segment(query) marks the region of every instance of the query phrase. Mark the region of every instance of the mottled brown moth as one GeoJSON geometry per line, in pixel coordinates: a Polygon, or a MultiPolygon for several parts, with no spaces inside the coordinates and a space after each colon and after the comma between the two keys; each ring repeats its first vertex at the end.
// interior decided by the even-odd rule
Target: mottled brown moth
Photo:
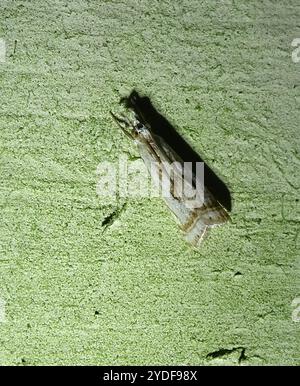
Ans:
{"type": "Polygon", "coordinates": [[[229,218],[228,212],[209,190],[203,182],[199,186],[199,178],[197,172],[197,166],[186,163],[162,137],[158,135],[159,127],[154,129],[151,125],[142,115],[138,108],[135,108],[135,98],[140,98],[136,92],[132,92],[130,96],[121,100],[134,114],[134,119],[129,119],[126,115],[118,116],[111,112],[112,116],[122,130],[128,137],[134,141],[144,162],[150,173],[152,179],[161,186],[162,190],[168,190],[169,194],[163,194],[163,197],[168,207],[174,214],[182,230],[185,234],[185,239],[193,245],[198,246],[207,234],[208,230],[213,227],[225,223],[229,218]],[[195,198],[191,201],[189,194],[196,186],[197,190],[195,198]],[[170,182],[166,188],[166,179],[162,177],[167,175],[170,182]],[[183,193],[182,187],[185,183],[185,189],[183,193]]]}

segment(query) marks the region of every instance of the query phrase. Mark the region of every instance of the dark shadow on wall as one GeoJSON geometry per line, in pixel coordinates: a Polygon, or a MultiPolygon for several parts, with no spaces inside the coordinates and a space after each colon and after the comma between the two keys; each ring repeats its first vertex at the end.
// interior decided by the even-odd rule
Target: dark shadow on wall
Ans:
{"type": "Polygon", "coordinates": [[[121,99],[120,103],[124,103],[127,108],[133,109],[141,123],[150,125],[152,131],[163,138],[174,151],[186,162],[204,162],[204,177],[206,186],[224,208],[231,212],[232,207],[232,203],[230,191],[225,184],[204,161],[179,134],[169,121],[160,114],[153,105],[148,97],[141,97],[134,89],[129,96],[121,99]]]}

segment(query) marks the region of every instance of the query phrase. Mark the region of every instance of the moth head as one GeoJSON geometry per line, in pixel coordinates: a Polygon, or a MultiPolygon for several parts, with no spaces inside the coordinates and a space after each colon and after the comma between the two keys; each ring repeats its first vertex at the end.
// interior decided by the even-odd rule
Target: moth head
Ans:
{"type": "Polygon", "coordinates": [[[121,98],[120,100],[120,104],[123,104],[126,108],[131,110],[134,112],[136,119],[143,123],[145,126],[146,122],[146,119],[145,119],[143,111],[145,110],[144,107],[149,104],[149,98],[145,97],[141,97],[137,91],[133,90],[130,94],[129,96],[121,98]]]}
{"type": "Polygon", "coordinates": [[[110,113],[114,120],[126,135],[132,139],[133,139],[137,138],[140,134],[146,130],[146,127],[140,122],[136,116],[132,119],[123,114],[120,116],[115,115],[111,110],[110,113]]]}
{"type": "Polygon", "coordinates": [[[134,129],[138,134],[145,130],[145,126],[139,121],[137,120],[135,125],[134,128],[134,129]]]}

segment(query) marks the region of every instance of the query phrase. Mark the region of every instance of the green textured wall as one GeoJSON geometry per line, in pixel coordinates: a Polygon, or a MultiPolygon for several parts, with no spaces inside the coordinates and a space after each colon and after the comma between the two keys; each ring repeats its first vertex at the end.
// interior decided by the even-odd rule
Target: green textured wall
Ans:
{"type": "Polygon", "coordinates": [[[299,364],[300,324],[292,320],[293,299],[300,297],[299,268],[299,168],[300,164],[299,139],[300,64],[292,61],[292,40],[300,36],[300,10],[296,1],[123,1],[6,1],[0,0],[0,36],[6,43],[5,61],[0,62],[0,142],[1,156],[0,297],[5,303],[5,320],[0,321],[0,363],[5,364],[270,364],[299,364]],[[171,214],[161,200],[124,200],[117,204],[96,195],[96,167],[102,160],[116,161],[121,153],[137,155],[136,150],[115,125],[108,112],[115,107],[120,95],[125,95],[135,87],[150,98],[157,107],[230,187],[233,199],[232,223],[213,230],[197,252],[185,243],[171,214]],[[106,230],[101,225],[104,218],[126,202],[126,207],[106,230]]]}

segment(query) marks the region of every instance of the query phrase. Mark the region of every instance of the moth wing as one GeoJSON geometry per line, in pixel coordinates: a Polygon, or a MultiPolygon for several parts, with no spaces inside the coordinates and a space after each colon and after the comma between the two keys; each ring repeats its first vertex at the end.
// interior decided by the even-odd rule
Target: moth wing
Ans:
{"type": "Polygon", "coordinates": [[[182,158],[165,142],[163,138],[157,135],[153,135],[153,139],[154,139],[156,145],[160,151],[161,152],[162,152],[165,159],[163,160],[170,162],[170,163],[175,162],[183,162],[182,158]]]}
{"type": "MultiPolygon", "coordinates": [[[[199,245],[207,236],[211,228],[222,224],[228,221],[230,217],[228,213],[205,185],[205,177],[204,180],[204,186],[198,185],[203,190],[200,195],[199,207],[191,208],[189,199],[185,199],[183,194],[181,198],[177,196],[178,203],[174,197],[170,199],[166,199],[167,204],[176,216],[182,230],[184,231],[186,240],[195,246],[199,245]]],[[[181,160],[170,148],[168,145],[163,142],[162,141],[161,146],[172,162],[181,160]]],[[[176,182],[174,192],[176,195],[176,182]]],[[[190,189],[191,191],[194,187],[192,185],[190,189]]],[[[173,172],[176,173],[176,167],[173,172]]],[[[181,179],[177,177],[177,181],[181,179]]],[[[195,201],[193,204],[197,204],[195,201]]]]}
{"type": "Polygon", "coordinates": [[[213,195],[206,187],[202,187],[204,194],[201,204],[197,207],[191,208],[188,201],[180,193],[178,186],[178,182],[182,181],[182,168],[178,166],[183,165],[183,161],[165,141],[160,137],[156,135],[151,137],[151,146],[141,146],[140,149],[142,157],[149,169],[150,161],[160,161],[159,166],[152,170],[151,176],[157,183],[161,183],[161,177],[163,170],[173,184],[173,190],[171,189],[170,195],[164,198],[167,205],[174,214],[181,228],[185,233],[185,239],[196,247],[207,235],[210,228],[224,223],[229,220],[229,215],[213,195]],[[172,170],[172,174],[167,175],[169,171],[165,164],[170,164],[176,162],[172,170]],[[164,164],[161,163],[163,160],[164,164]]]}
{"type": "Polygon", "coordinates": [[[199,245],[206,236],[210,228],[220,225],[228,221],[230,217],[227,212],[213,196],[208,189],[205,189],[205,199],[203,204],[201,208],[196,208],[190,212],[190,215],[186,222],[182,226],[183,230],[185,233],[185,239],[194,245],[199,245]]]}
{"type": "MultiPolygon", "coordinates": [[[[229,217],[228,213],[223,207],[216,199],[207,187],[202,186],[203,191],[203,195],[201,203],[198,208],[195,208],[197,214],[202,214],[202,218],[204,223],[209,226],[218,225],[228,221],[229,217]]],[[[178,162],[183,164],[183,160],[178,156],[168,144],[164,142],[162,138],[158,136],[155,136],[158,145],[167,156],[170,163],[174,162],[178,162]]],[[[177,181],[182,181],[183,176],[179,175],[183,169],[176,167],[176,163],[173,171],[177,181]]],[[[179,197],[179,199],[184,200],[184,197],[179,197]]],[[[190,186],[191,191],[194,186],[190,186]]],[[[186,181],[187,185],[189,184],[189,181],[186,181]]],[[[170,178],[173,179],[172,175],[170,178]]],[[[205,179],[204,184],[205,186],[205,179]]],[[[186,187],[189,188],[189,186],[186,187]]]]}

